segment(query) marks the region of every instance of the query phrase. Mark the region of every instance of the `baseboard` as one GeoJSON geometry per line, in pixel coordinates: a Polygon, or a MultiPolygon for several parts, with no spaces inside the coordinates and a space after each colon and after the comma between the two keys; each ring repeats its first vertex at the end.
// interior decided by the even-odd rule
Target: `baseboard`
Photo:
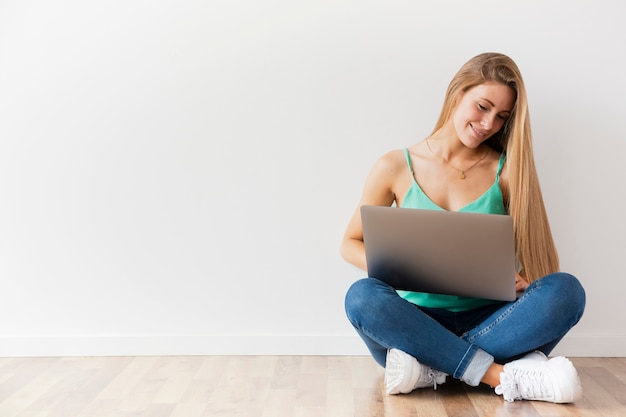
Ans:
{"type": "Polygon", "coordinates": [[[626,336],[576,336],[568,337],[566,336],[552,352],[551,356],[562,355],[572,357],[626,357],[626,336]]]}
{"type": "MultiPolygon", "coordinates": [[[[86,356],[136,356],[207,355],[364,355],[369,354],[360,339],[354,335],[166,335],[150,335],[148,336],[77,336],[23,337],[0,337],[0,357],[86,356]]],[[[552,354],[574,357],[626,357],[626,337],[613,336],[595,337],[567,337],[560,343],[552,354]]]]}
{"type": "Polygon", "coordinates": [[[0,337],[0,357],[88,356],[136,356],[205,355],[364,355],[368,353],[360,339],[352,335],[249,335],[172,335],[120,336],[116,335],[106,336],[56,336],[34,337],[0,337]]]}

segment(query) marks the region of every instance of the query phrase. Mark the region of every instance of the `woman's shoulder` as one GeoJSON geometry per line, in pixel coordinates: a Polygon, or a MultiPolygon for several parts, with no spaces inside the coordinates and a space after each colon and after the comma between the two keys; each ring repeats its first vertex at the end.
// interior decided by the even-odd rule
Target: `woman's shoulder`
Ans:
{"type": "Polygon", "coordinates": [[[404,149],[395,149],[387,152],[380,156],[374,165],[374,170],[381,172],[393,173],[397,173],[405,169],[407,162],[404,149]]]}
{"type": "Polygon", "coordinates": [[[396,197],[399,189],[406,186],[405,180],[410,177],[408,166],[402,149],[395,149],[387,152],[379,157],[374,164],[367,178],[363,193],[362,201],[366,201],[370,204],[379,205],[391,205],[396,197]]]}

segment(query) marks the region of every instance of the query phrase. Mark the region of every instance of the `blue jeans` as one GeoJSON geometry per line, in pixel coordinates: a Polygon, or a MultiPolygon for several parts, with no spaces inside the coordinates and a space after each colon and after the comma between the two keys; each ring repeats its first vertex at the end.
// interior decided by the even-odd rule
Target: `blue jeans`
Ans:
{"type": "Polygon", "coordinates": [[[544,277],[534,282],[513,302],[503,302],[472,310],[454,313],[447,310],[421,308],[401,298],[392,287],[374,278],[365,278],[354,283],[347,292],[345,303],[346,312],[349,319],[377,362],[385,367],[387,349],[397,348],[416,358],[419,362],[459,379],[473,386],[477,386],[491,364],[495,362],[503,364],[537,349],[548,355],[561,339],[581,319],[585,305],[585,292],[578,280],[570,274],[556,273],[544,277]]]}

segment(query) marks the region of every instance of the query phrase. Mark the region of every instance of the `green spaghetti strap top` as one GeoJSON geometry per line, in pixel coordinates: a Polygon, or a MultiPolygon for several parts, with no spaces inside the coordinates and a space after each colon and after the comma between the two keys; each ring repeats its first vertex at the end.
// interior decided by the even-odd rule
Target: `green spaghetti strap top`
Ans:
{"type": "MultiPolygon", "coordinates": [[[[440,308],[455,312],[464,311],[495,303],[491,300],[456,296],[397,290],[400,296],[410,302],[419,306],[429,308],[440,308]]],[[[476,199],[460,209],[459,212],[468,212],[492,214],[507,214],[499,184],[500,175],[505,161],[505,155],[501,154],[493,185],[476,199]]],[[[444,210],[430,199],[423,191],[415,179],[413,168],[408,149],[403,150],[412,178],[412,183],[400,207],[409,208],[435,210],[444,210]]]]}

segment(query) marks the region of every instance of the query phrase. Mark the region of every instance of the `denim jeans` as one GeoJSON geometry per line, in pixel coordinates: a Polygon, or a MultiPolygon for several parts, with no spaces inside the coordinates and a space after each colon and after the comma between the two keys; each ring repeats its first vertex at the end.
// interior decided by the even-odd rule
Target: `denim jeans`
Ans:
{"type": "Polygon", "coordinates": [[[477,386],[493,361],[502,364],[538,349],[548,355],[561,339],[581,319],[585,305],[585,292],[578,280],[573,276],[565,273],[556,273],[544,277],[534,282],[513,302],[502,302],[472,310],[454,313],[447,310],[421,308],[401,298],[392,287],[375,278],[365,278],[354,283],[347,292],[345,303],[346,312],[349,319],[377,362],[385,367],[387,349],[397,348],[416,358],[419,362],[459,379],[473,386],[477,386]]]}

